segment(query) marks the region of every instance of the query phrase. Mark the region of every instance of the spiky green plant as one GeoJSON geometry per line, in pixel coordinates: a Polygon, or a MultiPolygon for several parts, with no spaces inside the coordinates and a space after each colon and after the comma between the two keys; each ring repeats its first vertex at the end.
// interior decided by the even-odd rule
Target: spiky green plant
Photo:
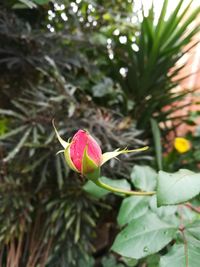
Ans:
{"type": "Polygon", "coordinates": [[[195,25],[194,21],[200,13],[200,7],[192,8],[192,0],[185,7],[183,0],[176,1],[176,6],[167,18],[168,0],[165,0],[163,4],[159,18],[156,21],[156,16],[153,5],[148,11],[148,14],[142,16],[142,21],[138,23],[138,31],[127,37],[127,41],[121,45],[119,37],[114,36],[112,46],[114,57],[110,62],[110,67],[108,71],[115,80],[119,82],[125,94],[126,100],[133,103],[130,113],[137,121],[138,127],[144,129],[148,132],[151,117],[155,119],[159,122],[165,123],[170,120],[176,120],[173,113],[178,109],[182,109],[185,105],[181,105],[172,107],[173,104],[182,99],[189,91],[186,89],[181,91],[174,90],[185,77],[178,76],[181,70],[184,68],[185,64],[179,63],[185,54],[186,55],[195,44],[191,42],[196,33],[200,31],[200,25],[195,25]],[[124,68],[125,72],[123,77],[120,73],[120,68],[124,68]],[[168,111],[163,109],[168,106],[172,106],[168,111]]]}

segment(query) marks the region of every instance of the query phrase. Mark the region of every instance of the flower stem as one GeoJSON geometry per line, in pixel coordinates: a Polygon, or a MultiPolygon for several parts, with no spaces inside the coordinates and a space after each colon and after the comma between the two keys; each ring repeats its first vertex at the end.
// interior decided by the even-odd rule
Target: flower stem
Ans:
{"type": "Polygon", "coordinates": [[[121,193],[127,195],[144,196],[151,196],[155,194],[157,192],[153,191],[149,192],[139,191],[123,190],[125,189],[116,188],[108,185],[104,183],[99,180],[94,180],[96,181],[93,181],[96,185],[102,188],[112,192],[115,193],[121,193]]]}

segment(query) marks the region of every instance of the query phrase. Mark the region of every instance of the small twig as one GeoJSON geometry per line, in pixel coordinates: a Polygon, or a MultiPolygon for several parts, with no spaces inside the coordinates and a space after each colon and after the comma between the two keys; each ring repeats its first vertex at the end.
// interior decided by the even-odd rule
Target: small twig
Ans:
{"type": "Polygon", "coordinates": [[[195,212],[200,214],[200,207],[195,207],[191,205],[193,204],[187,203],[183,205],[190,209],[194,211],[195,211],[195,212]]]}
{"type": "Polygon", "coordinates": [[[184,245],[184,249],[185,257],[186,267],[189,267],[188,254],[188,245],[187,240],[185,236],[184,230],[182,231],[181,232],[183,237],[184,245]]]}
{"type": "Polygon", "coordinates": [[[185,259],[186,267],[189,267],[188,252],[188,245],[187,240],[185,236],[185,231],[184,233],[185,229],[184,222],[182,211],[182,207],[184,206],[179,206],[178,209],[179,210],[180,222],[179,231],[181,232],[183,239],[184,245],[184,249],[185,259]]]}

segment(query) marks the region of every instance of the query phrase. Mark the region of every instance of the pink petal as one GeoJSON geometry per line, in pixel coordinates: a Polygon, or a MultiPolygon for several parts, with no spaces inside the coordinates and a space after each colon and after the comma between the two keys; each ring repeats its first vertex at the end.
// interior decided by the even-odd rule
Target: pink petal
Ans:
{"type": "Polygon", "coordinates": [[[70,148],[70,153],[71,159],[75,166],[79,171],[81,171],[82,161],[83,153],[88,140],[87,133],[85,131],[81,130],[79,130],[74,136],[71,143],[70,148]]]}
{"type": "Polygon", "coordinates": [[[96,166],[100,166],[101,165],[102,157],[102,152],[100,147],[96,141],[93,137],[89,135],[88,138],[88,152],[87,150],[89,157],[98,165],[96,166]]]}
{"type": "Polygon", "coordinates": [[[77,169],[81,172],[82,162],[84,150],[86,146],[88,146],[88,150],[87,150],[89,158],[90,157],[99,167],[101,164],[102,158],[102,154],[100,146],[98,144],[94,138],[89,135],[86,131],[80,130],[74,135],[74,136],[70,145],[70,156],[73,163],[77,169]]]}

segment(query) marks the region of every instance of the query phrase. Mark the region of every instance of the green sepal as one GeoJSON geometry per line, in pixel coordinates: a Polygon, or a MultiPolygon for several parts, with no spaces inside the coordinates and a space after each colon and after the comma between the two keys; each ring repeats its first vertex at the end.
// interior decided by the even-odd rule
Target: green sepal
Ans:
{"type": "Polygon", "coordinates": [[[55,126],[54,121],[53,119],[52,122],[52,123],[57,137],[60,143],[63,147],[64,149],[68,148],[66,147],[69,146],[70,143],[67,142],[62,139],[59,134],[55,126]]]}
{"type": "Polygon", "coordinates": [[[116,158],[118,155],[123,154],[135,152],[144,151],[148,149],[148,146],[146,146],[141,148],[130,150],[126,149],[122,150],[116,149],[115,151],[111,152],[107,152],[102,155],[102,161],[101,165],[102,165],[109,160],[113,158],[116,158]]]}
{"type": "Polygon", "coordinates": [[[76,172],[80,173],[75,166],[72,161],[70,155],[70,144],[69,144],[64,151],[64,153],[65,159],[70,168],[76,172]]]}
{"type": "Polygon", "coordinates": [[[98,165],[90,158],[87,152],[88,146],[86,146],[84,150],[82,161],[82,167],[81,172],[84,176],[88,177],[92,177],[87,179],[92,179],[93,176],[98,178],[99,176],[97,177],[98,174],[100,174],[100,169],[98,165]]]}
{"type": "Polygon", "coordinates": [[[94,181],[97,181],[101,175],[100,172],[100,167],[96,167],[98,168],[94,171],[90,173],[87,173],[85,176],[86,178],[94,182],[95,184],[96,182],[94,181]]]}

